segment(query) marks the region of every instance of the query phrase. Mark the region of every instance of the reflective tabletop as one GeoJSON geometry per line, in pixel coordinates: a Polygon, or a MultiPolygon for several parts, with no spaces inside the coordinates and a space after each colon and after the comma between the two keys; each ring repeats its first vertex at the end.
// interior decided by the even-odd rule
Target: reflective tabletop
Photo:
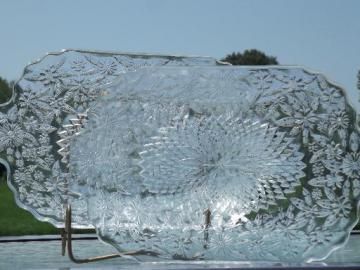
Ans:
{"type": "MultiPolygon", "coordinates": [[[[60,240],[50,241],[46,241],[46,238],[42,237],[42,241],[10,242],[3,242],[11,239],[4,237],[0,238],[0,269],[135,269],[219,269],[293,269],[360,269],[360,234],[352,234],[346,246],[334,252],[324,261],[307,264],[269,263],[236,262],[234,263],[228,262],[224,263],[220,262],[211,264],[204,262],[191,263],[182,261],[176,261],[171,263],[161,262],[150,262],[138,264],[130,259],[117,258],[105,261],[88,264],[74,264],[66,257],[61,257],[61,245],[60,240]]],[[[115,252],[112,247],[104,244],[97,240],[75,240],[73,243],[75,255],[81,258],[106,254],[115,252]]],[[[47,238],[57,238],[57,236],[47,238]]],[[[30,237],[30,239],[35,239],[35,237],[30,237]]],[[[41,239],[39,236],[37,240],[41,239]]]]}

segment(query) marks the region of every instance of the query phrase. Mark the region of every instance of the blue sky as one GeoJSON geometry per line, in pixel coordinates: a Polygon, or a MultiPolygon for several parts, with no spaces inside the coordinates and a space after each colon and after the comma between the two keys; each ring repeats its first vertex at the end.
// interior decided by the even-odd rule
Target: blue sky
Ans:
{"type": "Polygon", "coordinates": [[[268,54],[276,56],[281,64],[302,65],[321,72],[349,90],[350,96],[354,103],[358,96],[356,89],[356,75],[360,67],[360,1],[356,0],[227,0],[212,1],[208,0],[181,0],[177,1],[165,0],[143,1],[134,0],[124,1],[109,0],[105,1],[77,0],[54,1],[28,0],[0,0],[0,31],[1,35],[0,46],[0,76],[10,80],[18,78],[27,63],[40,57],[49,51],[58,51],[64,48],[78,48],[138,52],[204,55],[220,58],[233,51],[242,51],[249,48],[256,48],[262,50],[268,54]]]}

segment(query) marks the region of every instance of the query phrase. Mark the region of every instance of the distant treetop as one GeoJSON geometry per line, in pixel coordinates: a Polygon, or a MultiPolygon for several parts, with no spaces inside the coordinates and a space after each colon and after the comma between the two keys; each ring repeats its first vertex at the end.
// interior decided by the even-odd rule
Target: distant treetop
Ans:
{"type": "Polygon", "coordinates": [[[232,64],[233,65],[277,65],[279,64],[276,58],[272,56],[268,56],[264,53],[258,50],[254,49],[249,49],[251,50],[246,50],[242,53],[238,52],[234,52],[228,55],[223,59],[221,61],[227,62],[232,64]]]}
{"type": "Polygon", "coordinates": [[[5,102],[9,100],[11,98],[12,92],[12,88],[13,82],[10,82],[10,83],[6,80],[0,77],[0,104],[5,102]]]}

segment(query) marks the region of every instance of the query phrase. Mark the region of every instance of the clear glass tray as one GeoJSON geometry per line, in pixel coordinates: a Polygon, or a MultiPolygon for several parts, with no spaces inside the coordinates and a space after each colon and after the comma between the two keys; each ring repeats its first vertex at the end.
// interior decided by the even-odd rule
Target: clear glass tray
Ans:
{"type": "MultiPolygon", "coordinates": [[[[344,91],[321,75],[298,67],[210,67],[153,67],[126,74],[107,88],[95,104],[90,106],[81,129],[64,147],[69,150],[66,159],[72,179],[78,180],[72,187],[86,195],[89,215],[101,239],[115,246],[120,252],[132,250],[142,251],[160,259],[198,260],[289,261],[294,262],[320,260],[345,243],[350,231],[357,222],[357,208],[359,196],[359,137],[355,111],[347,102],[344,91]]],[[[149,258],[138,256],[140,261],[149,258]]]]}
{"type": "Polygon", "coordinates": [[[9,187],[14,191],[17,203],[22,207],[28,210],[39,220],[48,221],[58,227],[64,227],[64,204],[71,203],[73,210],[73,227],[78,228],[93,228],[87,216],[86,204],[82,192],[73,192],[71,186],[73,182],[67,168],[61,160],[67,153],[67,149],[61,149],[63,142],[76,133],[81,125],[83,115],[89,107],[89,103],[97,100],[104,87],[123,75],[148,66],[157,66],[218,65],[215,59],[207,57],[191,57],[167,55],[136,54],[109,52],[102,52],[79,50],[65,50],[57,53],[49,53],[44,57],[26,66],[22,77],[16,82],[15,91],[10,101],[0,105],[0,161],[7,167],[9,187]],[[65,130],[61,135],[58,130],[65,130]],[[60,138],[64,139],[57,144],[60,138]]]}
{"type": "MultiPolygon", "coordinates": [[[[27,67],[11,100],[0,108],[0,142],[1,160],[9,171],[8,182],[16,197],[18,204],[33,213],[38,219],[49,221],[58,227],[63,227],[64,204],[72,204],[74,227],[83,228],[95,227],[101,239],[115,246],[120,252],[134,250],[161,260],[270,261],[306,262],[325,258],[330,252],[344,244],[358,219],[359,181],[360,168],[359,141],[357,114],[347,100],[345,91],[321,75],[298,67],[275,66],[261,67],[242,67],[220,66],[213,58],[141,55],[89,52],[72,50],[49,55],[27,67]]],[[[148,260],[149,256],[137,256],[139,260],[148,260]]]]}

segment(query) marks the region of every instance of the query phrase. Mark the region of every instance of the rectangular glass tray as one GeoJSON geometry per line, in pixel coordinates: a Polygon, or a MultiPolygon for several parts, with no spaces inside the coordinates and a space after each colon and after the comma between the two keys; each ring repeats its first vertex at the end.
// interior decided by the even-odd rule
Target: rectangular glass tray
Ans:
{"type": "Polygon", "coordinates": [[[345,243],[351,230],[358,220],[358,205],[360,190],[359,130],[356,112],[348,102],[345,90],[331,82],[322,75],[300,67],[275,66],[243,67],[221,66],[212,58],[141,55],[76,51],[68,51],[58,54],[52,54],[28,66],[17,84],[12,99],[1,106],[0,123],[0,140],[1,160],[9,171],[8,183],[15,193],[18,204],[32,212],[38,219],[52,222],[57,227],[63,227],[65,204],[72,204],[74,227],[95,227],[100,238],[116,247],[121,252],[132,251],[149,254],[149,258],[140,255],[136,260],[160,260],[233,261],[285,261],[298,262],[320,260],[345,243]]]}

